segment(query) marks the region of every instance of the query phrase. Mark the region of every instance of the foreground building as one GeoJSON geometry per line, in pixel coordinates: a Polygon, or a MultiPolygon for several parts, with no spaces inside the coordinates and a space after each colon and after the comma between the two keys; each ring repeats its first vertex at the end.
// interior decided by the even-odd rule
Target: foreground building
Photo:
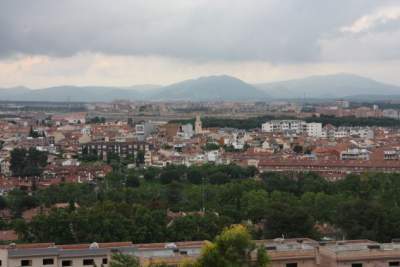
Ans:
{"type": "MultiPolygon", "coordinates": [[[[179,266],[182,262],[192,261],[200,256],[204,241],[143,244],[134,244],[130,242],[81,244],[73,245],[56,245],[52,243],[20,244],[11,244],[0,247],[0,267],[19,267],[23,266],[42,267],[61,267],[108,266],[114,253],[121,253],[133,255],[139,258],[142,266],[147,266],[153,263],[165,263],[169,266],[179,266]]],[[[394,242],[386,244],[381,244],[367,240],[344,241],[321,243],[306,238],[296,239],[279,239],[272,240],[260,240],[255,242],[265,247],[271,260],[271,267],[385,267],[400,266],[400,243],[394,242]]]]}

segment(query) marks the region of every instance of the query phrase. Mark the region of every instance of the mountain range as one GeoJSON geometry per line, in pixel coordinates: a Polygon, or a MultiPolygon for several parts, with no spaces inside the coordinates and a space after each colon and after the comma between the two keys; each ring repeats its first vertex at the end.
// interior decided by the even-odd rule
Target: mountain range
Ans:
{"type": "Polygon", "coordinates": [[[223,100],[228,101],[261,100],[307,98],[325,99],[330,98],[369,99],[385,99],[400,98],[400,86],[390,85],[360,76],[348,74],[335,74],[322,76],[311,76],[307,78],[259,84],[250,84],[231,76],[223,75],[202,77],[180,82],[166,86],[150,85],[138,85],[127,87],[83,86],[61,86],[38,89],[31,89],[24,87],[0,88],[0,100],[21,101],[68,101],[91,102],[110,101],[118,99],[131,100],[176,101],[219,101],[223,100]]]}
{"type": "Polygon", "coordinates": [[[273,98],[351,98],[357,96],[361,97],[370,96],[396,95],[400,96],[400,87],[383,83],[367,78],[355,75],[347,74],[333,74],[335,75],[312,76],[301,79],[297,79],[278,82],[259,84],[256,87],[268,93],[273,98]]]}

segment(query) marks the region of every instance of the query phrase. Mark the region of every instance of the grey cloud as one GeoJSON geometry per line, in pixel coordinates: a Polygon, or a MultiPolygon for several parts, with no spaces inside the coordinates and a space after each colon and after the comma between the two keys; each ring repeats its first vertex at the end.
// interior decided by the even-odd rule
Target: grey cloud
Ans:
{"type": "Polygon", "coordinates": [[[374,62],[400,60],[400,51],[398,48],[400,45],[400,4],[393,6],[388,6],[374,10],[374,12],[365,15],[359,18],[348,25],[342,28],[337,32],[320,40],[321,55],[321,59],[325,61],[347,62],[352,61],[361,62],[370,61],[374,62]]]}
{"type": "Polygon", "coordinates": [[[299,62],[320,60],[321,47],[319,40],[325,35],[333,32],[344,25],[350,24],[357,18],[374,9],[392,1],[378,0],[326,0],[322,1],[304,0],[251,0],[247,1],[225,0],[174,0],[164,1],[142,0],[138,1],[128,0],[37,0],[33,1],[17,0],[1,0],[0,5],[0,55],[7,56],[17,53],[30,54],[40,54],[54,56],[68,56],[81,52],[89,51],[110,54],[143,55],[157,55],[195,60],[267,60],[273,62],[299,62]]]}

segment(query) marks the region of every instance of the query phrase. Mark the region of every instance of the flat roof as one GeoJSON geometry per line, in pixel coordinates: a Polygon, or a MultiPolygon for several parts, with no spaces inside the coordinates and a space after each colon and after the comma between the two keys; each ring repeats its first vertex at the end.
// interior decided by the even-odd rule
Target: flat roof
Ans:
{"type": "Polygon", "coordinates": [[[335,242],[321,243],[322,247],[330,250],[336,253],[355,252],[359,251],[380,250],[384,250],[388,251],[395,250],[400,250],[400,243],[378,243],[373,241],[367,240],[357,240],[351,241],[339,241],[335,242]]]}

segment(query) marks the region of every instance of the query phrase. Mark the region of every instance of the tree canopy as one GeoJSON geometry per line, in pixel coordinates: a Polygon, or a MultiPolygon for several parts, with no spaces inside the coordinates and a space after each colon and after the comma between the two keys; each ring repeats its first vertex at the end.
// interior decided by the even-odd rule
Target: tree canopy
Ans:
{"type": "Polygon", "coordinates": [[[47,152],[43,152],[39,151],[34,148],[27,149],[23,148],[14,148],[11,152],[10,168],[12,172],[13,176],[27,176],[29,177],[42,175],[43,169],[47,164],[47,152]]]}
{"type": "Polygon", "coordinates": [[[109,265],[111,267],[140,267],[140,263],[137,257],[127,254],[117,253],[115,254],[113,254],[109,265]]]}
{"type": "Polygon", "coordinates": [[[204,248],[200,257],[194,266],[205,267],[211,266],[220,267],[248,267],[252,266],[257,267],[264,267],[268,265],[269,260],[264,247],[257,247],[250,234],[243,225],[235,225],[223,230],[221,234],[217,236],[214,242],[208,242],[204,248]],[[255,252],[256,256],[253,256],[255,252]]]}
{"type": "Polygon", "coordinates": [[[217,165],[208,164],[200,166],[170,166],[158,169],[117,170],[91,184],[80,184],[64,183],[37,190],[31,193],[18,189],[14,189],[0,199],[0,209],[9,209],[12,220],[5,220],[4,228],[17,230],[22,241],[64,243],[122,241],[130,240],[141,243],[198,240],[212,240],[226,227],[233,224],[247,223],[254,239],[273,238],[284,236],[288,238],[307,237],[318,239],[325,237],[335,238],[370,239],[382,242],[387,242],[400,235],[400,174],[376,173],[357,175],[352,174],[339,181],[331,182],[313,173],[258,173],[252,168],[241,167],[236,165],[217,165]],[[33,208],[39,209],[39,214],[30,221],[21,220],[22,213],[33,208]],[[77,203],[79,208],[54,208],[55,203],[77,203]],[[328,225],[331,232],[323,231],[322,225],[328,225]]]}

